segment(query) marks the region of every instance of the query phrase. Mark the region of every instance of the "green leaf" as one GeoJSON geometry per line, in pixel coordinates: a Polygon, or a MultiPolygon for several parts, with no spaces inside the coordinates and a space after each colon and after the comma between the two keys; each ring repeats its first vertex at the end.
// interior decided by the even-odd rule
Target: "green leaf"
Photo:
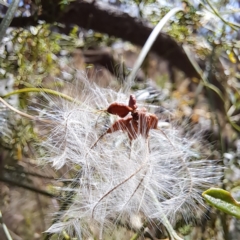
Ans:
{"type": "Polygon", "coordinates": [[[211,188],[201,194],[207,202],[211,205],[222,211],[235,217],[240,218],[240,203],[236,201],[228,191],[218,188],[211,188]]]}

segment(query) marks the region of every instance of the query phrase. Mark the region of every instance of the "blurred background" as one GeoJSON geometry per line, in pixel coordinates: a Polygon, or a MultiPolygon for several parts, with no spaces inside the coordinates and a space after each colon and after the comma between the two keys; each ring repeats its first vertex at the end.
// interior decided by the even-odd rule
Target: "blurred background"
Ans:
{"type": "MultiPolygon", "coordinates": [[[[239,137],[240,127],[240,60],[239,56],[240,46],[240,1],[228,0],[157,1],[147,0],[51,0],[24,0],[19,2],[10,25],[0,36],[2,40],[0,47],[0,96],[15,108],[34,115],[34,108],[41,103],[42,111],[46,111],[51,98],[47,99],[41,94],[35,91],[25,91],[26,88],[48,88],[74,95],[69,89],[77,82],[76,76],[79,70],[85,72],[88,79],[103,87],[120,89],[130,72],[145,42],[156,24],[174,7],[182,7],[184,11],[171,18],[160,33],[137,75],[132,90],[138,99],[157,106],[156,113],[164,121],[175,120],[182,130],[190,135],[202,135],[205,148],[200,142],[199,149],[211,159],[217,159],[225,167],[221,187],[231,192],[236,200],[240,201],[240,141],[239,137]]],[[[66,171],[66,167],[56,172],[52,167],[37,161],[38,156],[44,156],[44,150],[35,146],[45,138],[37,122],[21,116],[0,104],[0,210],[2,214],[1,222],[5,223],[14,240],[47,239],[43,232],[51,226],[53,213],[59,210],[61,203],[61,194],[56,187],[64,186],[59,180],[66,171]]],[[[185,239],[204,240],[240,240],[240,222],[235,218],[208,207],[199,221],[187,224],[181,221],[174,227],[185,239]]],[[[141,234],[138,239],[168,239],[165,231],[149,229],[141,234]]],[[[134,232],[119,225],[117,234],[110,239],[130,239],[134,232]]],[[[4,19],[13,1],[0,0],[0,19],[4,19]]],[[[7,239],[0,224],[0,240],[7,239]]],[[[52,236],[52,239],[71,239],[63,234],[62,236],[52,236]]]]}

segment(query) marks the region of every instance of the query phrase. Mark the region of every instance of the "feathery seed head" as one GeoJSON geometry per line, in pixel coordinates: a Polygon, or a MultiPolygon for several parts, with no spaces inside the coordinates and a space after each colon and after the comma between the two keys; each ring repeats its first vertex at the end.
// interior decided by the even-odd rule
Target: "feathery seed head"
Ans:
{"type": "MultiPolygon", "coordinates": [[[[211,160],[199,160],[191,147],[191,141],[186,141],[179,135],[176,129],[170,128],[163,130],[157,127],[155,123],[149,123],[149,113],[145,110],[139,110],[133,96],[130,98],[122,93],[92,85],[85,80],[83,93],[81,92],[80,104],[67,103],[61,111],[46,112],[47,119],[54,119],[50,135],[43,144],[48,151],[47,161],[51,162],[56,169],[68,164],[72,169],[78,169],[75,180],[65,190],[72,196],[67,208],[62,213],[57,222],[47,231],[52,232],[59,232],[65,230],[70,234],[75,234],[80,240],[94,233],[94,229],[99,229],[99,239],[116,221],[127,220],[131,224],[132,216],[140,216],[146,220],[164,221],[164,216],[174,223],[180,214],[186,220],[194,218],[196,211],[204,205],[201,195],[202,191],[217,183],[221,175],[221,169],[211,160]],[[120,109],[114,108],[113,103],[120,103],[120,109]],[[123,124],[122,119],[128,122],[123,124]]],[[[151,117],[156,116],[151,113],[151,117]]]]}

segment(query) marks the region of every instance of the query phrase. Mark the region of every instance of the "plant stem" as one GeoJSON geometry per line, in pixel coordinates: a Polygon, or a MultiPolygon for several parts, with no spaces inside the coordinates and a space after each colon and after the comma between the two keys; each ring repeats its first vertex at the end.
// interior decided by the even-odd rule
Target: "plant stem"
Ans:
{"type": "Polygon", "coordinates": [[[15,112],[19,114],[20,115],[35,121],[39,121],[47,123],[51,123],[49,124],[54,123],[50,120],[44,119],[41,119],[37,117],[30,115],[19,110],[15,108],[9,104],[4,100],[0,97],[0,102],[1,102],[10,109],[15,112]]]}
{"type": "MultiPolygon", "coordinates": [[[[190,51],[187,47],[188,46],[183,45],[183,48],[187,56],[195,69],[198,73],[200,77],[203,82],[203,85],[208,88],[212,90],[220,97],[224,104],[226,102],[222,94],[218,88],[212,84],[208,82],[197,62],[192,58],[190,51]]],[[[240,126],[233,122],[230,118],[227,112],[225,104],[224,106],[225,114],[227,118],[227,120],[231,125],[233,128],[239,132],[240,132],[240,126]]]]}
{"type": "Polygon", "coordinates": [[[69,101],[74,102],[78,102],[75,99],[65,94],[51,89],[45,88],[21,88],[23,89],[19,89],[11,92],[3,96],[0,97],[5,98],[7,98],[11,96],[11,95],[15,95],[16,94],[30,92],[28,93],[33,92],[40,92],[40,93],[42,92],[51,94],[56,96],[61,97],[69,101]]]}
{"type": "Polygon", "coordinates": [[[2,226],[4,232],[7,239],[8,240],[13,240],[9,232],[7,227],[3,221],[2,216],[1,210],[0,212],[0,222],[2,226]]]}
{"type": "Polygon", "coordinates": [[[178,12],[183,11],[183,9],[178,7],[171,9],[159,22],[154,29],[148,38],[143,48],[142,49],[138,58],[134,65],[133,69],[132,69],[131,73],[127,79],[126,87],[125,91],[128,92],[131,87],[133,83],[136,76],[137,72],[141,66],[146,56],[150,50],[157,37],[168,20],[178,12]]]}
{"type": "Polygon", "coordinates": [[[16,173],[20,175],[21,174],[29,175],[35,177],[42,178],[46,179],[55,180],[53,177],[45,176],[40,174],[29,172],[16,169],[8,166],[4,166],[4,170],[7,171],[15,172],[16,173]]]}
{"type": "Polygon", "coordinates": [[[150,192],[154,202],[158,208],[160,216],[161,221],[167,230],[170,236],[170,239],[172,240],[176,239],[174,240],[184,240],[180,237],[179,237],[173,228],[171,224],[164,213],[163,212],[158,200],[156,196],[153,191],[150,190],[150,192]]]}
{"type": "Polygon", "coordinates": [[[57,196],[55,196],[55,195],[45,191],[29,186],[16,181],[11,180],[4,177],[0,176],[0,181],[5,183],[13,185],[19,187],[35,192],[48,197],[53,198],[57,198],[57,196]]]}
{"type": "Polygon", "coordinates": [[[206,1],[211,9],[218,18],[227,25],[231,27],[233,30],[238,31],[240,27],[240,25],[235,23],[229,22],[224,19],[224,17],[223,19],[219,12],[215,9],[209,0],[206,0],[206,1]]]}

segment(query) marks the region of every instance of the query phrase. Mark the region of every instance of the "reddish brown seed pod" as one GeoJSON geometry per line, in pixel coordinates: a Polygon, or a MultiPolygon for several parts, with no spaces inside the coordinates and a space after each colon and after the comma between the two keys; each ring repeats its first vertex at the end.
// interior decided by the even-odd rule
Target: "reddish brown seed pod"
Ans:
{"type": "Polygon", "coordinates": [[[130,123],[132,120],[132,116],[128,116],[128,117],[120,119],[113,124],[107,131],[107,133],[112,133],[116,131],[122,130],[123,131],[127,131],[128,129],[128,127],[130,123]]]}
{"type": "Polygon", "coordinates": [[[113,103],[108,107],[107,112],[115,115],[117,115],[122,118],[118,120],[107,130],[106,134],[107,133],[112,133],[118,131],[122,131],[127,133],[130,140],[131,141],[137,138],[137,136],[141,135],[145,138],[147,138],[151,129],[157,129],[158,119],[156,115],[154,114],[148,113],[146,108],[143,108],[138,110],[137,108],[136,99],[134,95],[130,95],[129,99],[129,103],[128,106],[124,104],[118,103],[113,103]],[[130,112],[132,116],[127,116],[130,112]]]}
{"type": "Polygon", "coordinates": [[[113,114],[118,116],[122,119],[118,119],[102,136],[101,134],[100,138],[93,144],[92,149],[104,135],[110,133],[108,134],[118,131],[122,131],[126,133],[128,135],[130,142],[134,139],[135,139],[140,135],[145,138],[148,138],[150,129],[157,129],[158,119],[156,115],[154,114],[148,113],[146,108],[137,109],[136,99],[134,95],[130,95],[129,100],[128,106],[124,104],[115,102],[109,105],[109,106],[106,111],[111,114],[113,114]],[[131,115],[127,114],[131,113],[131,115]]]}
{"type": "Polygon", "coordinates": [[[111,114],[117,115],[122,118],[126,116],[129,113],[133,111],[134,110],[130,107],[124,104],[118,103],[113,103],[107,108],[107,112],[111,114]]]}

